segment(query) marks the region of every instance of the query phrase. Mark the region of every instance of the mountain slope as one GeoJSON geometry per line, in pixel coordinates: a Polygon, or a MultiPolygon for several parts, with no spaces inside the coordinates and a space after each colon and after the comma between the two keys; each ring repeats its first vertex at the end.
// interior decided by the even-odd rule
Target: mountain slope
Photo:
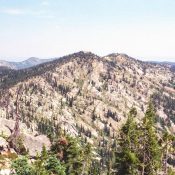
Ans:
{"type": "Polygon", "coordinates": [[[111,54],[104,57],[100,57],[92,53],[79,52],[58,59],[51,62],[41,64],[27,69],[17,70],[10,70],[0,73],[0,117],[10,120],[15,120],[14,112],[17,108],[20,122],[24,123],[30,132],[34,141],[38,138],[37,136],[43,134],[48,136],[51,141],[61,133],[68,134],[77,137],[81,137],[81,141],[87,141],[93,144],[93,149],[95,154],[95,158],[100,162],[100,168],[105,175],[107,162],[107,157],[113,153],[111,148],[115,148],[116,143],[116,138],[118,138],[119,130],[126,120],[129,110],[134,106],[137,110],[138,116],[136,120],[138,124],[143,116],[150,98],[152,99],[157,110],[157,114],[156,118],[159,131],[167,130],[168,132],[175,133],[175,122],[174,118],[175,110],[175,75],[169,66],[150,63],[140,61],[123,54],[111,54]]]}
{"type": "MultiPolygon", "coordinates": [[[[106,137],[109,138],[116,134],[121,125],[125,122],[127,113],[132,106],[137,108],[139,116],[142,117],[150,97],[153,93],[162,91],[168,97],[174,92],[172,84],[174,80],[174,74],[170,71],[169,67],[142,62],[134,59],[126,55],[118,54],[112,54],[104,57],[100,57],[90,53],[79,52],[59,59],[52,62],[46,63],[33,68],[11,72],[10,74],[1,77],[0,88],[5,89],[1,91],[1,100],[5,101],[8,97],[10,102],[8,115],[5,111],[5,108],[0,107],[1,117],[11,117],[10,112],[15,105],[16,93],[17,89],[21,86],[22,90],[21,91],[19,105],[20,103],[20,110],[21,120],[27,124],[27,126],[35,130],[46,133],[42,130],[41,125],[51,125],[51,130],[57,130],[61,128],[67,132],[76,135],[80,134],[88,139],[97,144],[101,137],[100,138],[101,133],[105,133],[106,137]],[[9,96],[3,92],[7,90],[9,86],[9,96]]],[[[165,119],[169,117],[164,112],[163,106],[160,105],[159,113],[165,119]]],[[[169,128],[174,126],[172,124],[169,128]]],[[[174,98],[174,95],[170,97],[174,98]]]]}

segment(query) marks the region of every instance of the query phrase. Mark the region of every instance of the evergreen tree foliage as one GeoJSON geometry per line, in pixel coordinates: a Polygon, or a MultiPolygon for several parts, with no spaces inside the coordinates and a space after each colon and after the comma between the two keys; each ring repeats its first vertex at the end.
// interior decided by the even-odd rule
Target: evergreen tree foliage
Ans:
{"type": "Polygon", "coordinates": [[[160,167],[161,159],[161,150],[158,141],[159,140],[156,132],[155,123],[155,111],[152,103],[150,102],[148,106],[148,108],[145,114],[145,116],[143,120],[143,124],[141,127],[142,134],[141,137],[141,144],[142,142],[141,148],[140,150],[142,154],[140,155],[141,163],[141,169],[142,175],[156,175],[160,167]]]}
{"type": "Polygon", "coordinates": [[[11,167],[13,171],[14,169],[15,173],[12,174],[15,175],[33,175],[33,171],[32,166],[28,164],[28,161],[27,157],[20,157],[18,158],[13,162],[11,167]]]}
{"type": "Polygon", "coordinates": [[[136,108],[132,108],[130,112],[129,113],[128,118],[126,122],[122,128],[120,134],[119,144],[119,148],[117,150],[116,157],[116,162],[117,174],[122,175],[126,174],[129,175],[139,174],[142,175],[156,175],[161,169],[161,147],[159,142],[158,133],[156,132],[155,121],[155,111],[153,106],[151,102],[149,104],[142,122],[141,123],[137,123],[135,122],[135,118],[137,114],[136,108]]]}
{"type": "Polygon", "coordinates": [[[88,143],[84,146],[83,153],[83,167],[81,175],[89,174],[88,173],[88,172],[90,168],[93,155],[92,154],[92,149],[90,144],[88,143]]]}
{"type": "Polygon", "coordinates": [[[14,175],[66,175],[65,171],[65,167],[61,164],[60,160],[57,159],[55,155],[50,154],[50,153],[48,154],[44,146],[43,145],[43,149],[40,156],[39,153],[36,157],[36,160],[32,163],[29,164],[29,161],[27,157],[21,157],[15,160],[12,164],[12,169],[13,169],[15,173],[11,173],[14,175]]]}
{"type": "Polygon", "coordinates": [[[56,157],[57,156],[49,156],[47,160],[46,161],[45,166],[46,170],[50,173],[48,174],[59,175],[66,175],[65,172],[65,167],[62,166],[60,162],[56,157]]]}
{"type": "Polygon", "coordinates": [[[168,162],[170,154],[172,154],[174,151],[174,144],[173,146],[175,138],[175,137],[169,133],[167,132],[166,132],[163,134],[161,146],[162,147],[161,152],[162,150],[162,170],[164,173],[165,174],[173,174],[173,170],[172,172],[171,168],[168,168],[168,162]]]}
{"type": "Polygon", "coordinates": [[[117,158],[117,162],[116,160],[118,174],[127,175],[131,174],[132,175],[137,174],[138,166],[139,161],[137,152],[138,138],[139,134],[137,131],[137,125],[134,119],[137,113],[136,109],[134,107],[130,112],[128,116],[128,118],[125,125],[122,127],[120,135],[120,139],[119,143],[120,149],[116,156],[117,158]]]}
{"type": "Polygon", "coordinates": [[[63,161],[66,168],[65,173],[66,171],[66,174],[76,175],[80,175],[82,174],[84,175],[89,173],[92,163],[93,158],[92,153],[92,149],[90,144],[89,143],[85,143],[81,141],[77,138],[73,138],[69,136],[64,136],[66,137],[62,137],[56,141],[55,142],[52,146],[51,151],[55,154],[56,154],[59,159],[60,159],[62,163],[63,161]]]}

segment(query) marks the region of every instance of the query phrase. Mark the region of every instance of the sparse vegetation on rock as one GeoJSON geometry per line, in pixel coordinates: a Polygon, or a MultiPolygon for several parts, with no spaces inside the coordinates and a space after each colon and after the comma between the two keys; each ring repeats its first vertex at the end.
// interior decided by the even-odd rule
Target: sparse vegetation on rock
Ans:
{"type": "MultiPolygon", "coordinates": [[[[152,162],[156,167],[144,167],[145,175],[149,172],[153,173],[160,170],[156,156],[150,157],[146,159],[137,154],[136,148],[140,151],[144,152],[136,135],[142,139],[142,143],[154,142],[154,147],[158,148],[163,146],[155,141],[160,139],[164,132],[171,134],[175,133],[174,126],[174,116],[175,112],[174,105],[174,86],[175,76],[169,66],[144,62],[135,59],[123,54],[112,54],[104,57],[100,57],[91,53],[79,52],[32,68],[20,70],[11,70],[3,72],[0,76],[0,115],[1,119],[0,127],[9,145],[9,149],[13,149],[16,153],[21,154],[21,146],[23,145],[26,153],[30,155],[29,160],[34,157],[36,160],[36,153],[40,154],[44,143],[50,156],[56,156],[57,160],[64,166],[66,174],[74,173],[83,174],[114,174],[123,169],[116,161],[130,161],[130,165],[126,165],[124,169],[127,173],[136,174],[141,172],[143,167],[143,162],[152,162]],[[156,111],[155,116],[156,122],[148,125],[146,117],[153,114],[145,111],[151,97],[156,111]],[[122,153],[126,157],[117,160],[118,147],[130,149],[122,153]],[[131,132],[125,133],[131,126],[131,132]],[[129,113],[133,106],[135,110],[129,113]],[[138,133],[140,128],[144,131],[138,133]],[[130,137],[131,142],[125,138],[130,137]],[[153,128],[156,128],[156,135],[153,128]],[[133,112],[137,110],[137,115],[133,112]],[[10,145],[10,140],[14,142],[10,145]],[[128,113],[130,117],[127,119],[128,113]]],[[[173,166],[173,158],[169,151],[167,161],[173,166]]],[[[148,145],[151,147],[145,154],[151,155],[152,145],[148,145]]],[[[169,163],[166,168],[166,172],[170,171],[169,163]]],[[[154,150],[155,154],[159,155],[159,151],[154,150]]],[[[30,162],[29,166],[34,166],[30,162]]],[[[52,157],[54,162],[56,159],[52,157]]]]}

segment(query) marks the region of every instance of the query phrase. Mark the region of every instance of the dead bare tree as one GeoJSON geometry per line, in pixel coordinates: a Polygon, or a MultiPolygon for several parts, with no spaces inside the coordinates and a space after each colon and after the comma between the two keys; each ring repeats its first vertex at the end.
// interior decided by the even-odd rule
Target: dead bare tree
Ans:
{"type": "Polygon", "coordinates": [[[17,152],[21,152],[20,151],[21,148],[18,148],[19,144],[18,146],[20,140],[18,139],[22,139],[20,137],[20,131],[19,122],[20,118],[19,111],[19,97],[21,94],[22,86],[19,86],[18,90],[17,88],[17,93],[16,102],[15,100],[16,107],[15,111],[13,115],[15,115],[15,125],[13,130],[8,140],[11,147],[15,149],[17,152]]]}

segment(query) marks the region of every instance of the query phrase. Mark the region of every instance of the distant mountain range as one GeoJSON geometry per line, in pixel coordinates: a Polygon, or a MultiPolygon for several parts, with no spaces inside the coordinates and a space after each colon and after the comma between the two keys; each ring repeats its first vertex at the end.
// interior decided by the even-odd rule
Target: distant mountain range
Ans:
{"type": "Polygon", "coordinates": [[[175,62],[163,61],[162,62],[156,61],[150,61],[149,63],[157,64],[162,65],[168,66],[167,65],[169,66],[171,71],[175,72],[175,62]]]}
{"type": "Polygon", "coordinates": [[[175,62],[162,62],[163,64],[167,64],[174,65],[175,67],[175,62]]]}
{"type": "Polygon", "coordinates": [[[175,62],[163,61],[159,62],[161,61],[150,61],[151,63],[162,64],[175,65],[175,62]]]}
{"type": "Polygon", "coordinates": [[[41,59],[34,57],[32,57],[28,59],[20,62],[12,62],[1,60],[0,61],[0,68],[3,69],[7,68],[9,69],[13,69],[17,70],[31,67],[47,62],[54,60],[55,59],[41,59]]]}

